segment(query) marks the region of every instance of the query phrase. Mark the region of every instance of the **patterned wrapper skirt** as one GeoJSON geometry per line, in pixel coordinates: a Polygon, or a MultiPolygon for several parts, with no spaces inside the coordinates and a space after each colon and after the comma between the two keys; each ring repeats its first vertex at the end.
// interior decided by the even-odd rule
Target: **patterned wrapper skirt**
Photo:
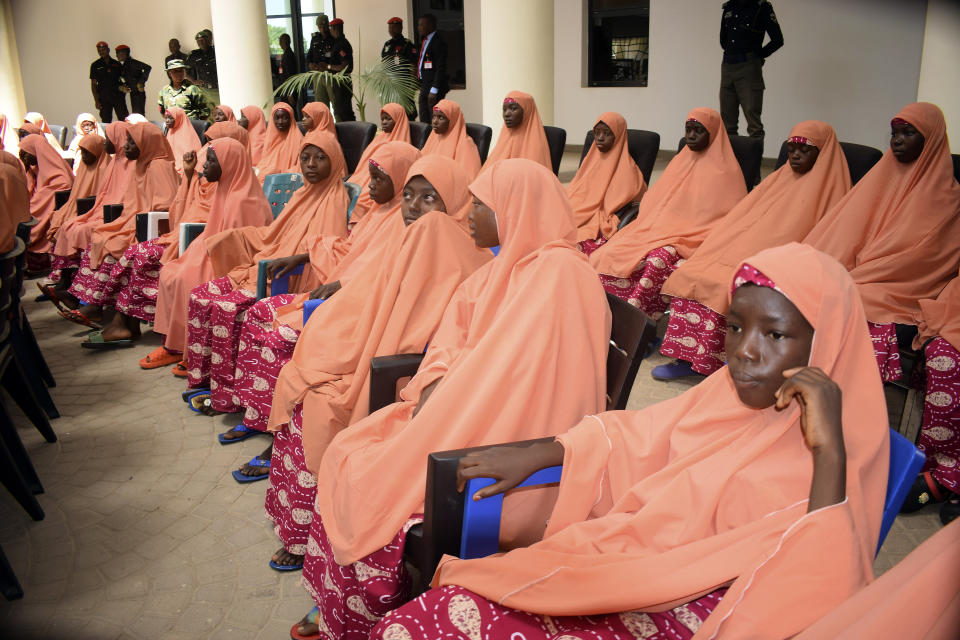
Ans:
{"type": "Polygon", "coordinates": [[[154,322],[157,298],[159,287],[159,275],[162,267],[161,260],[165,247],[154,240],[149,240],[129,247],[112,270],[108,288],[109,293],[115,297],[115,306],[118,311],[145,322],[154,322]]]}
{"type": "Polygon", "coordinates": [[[302,405],[298,405],[293,412],[290,421],[282,430],[275,432],[268,487],[265,500],[266,515],[274,524],[274,529],[287,552],[297,555],[305,555],[307,551],[307,542],[314,511],[316,495],[316,477],[306,468],[302,440],[302,405]]]}
{"type": "Polygon", "coordinates": [[[726,321],[724,316],[694,300],[682,298],[672,298],[670,305],[669,323],[660,351],[664,355],[690,362],[693,370],[704,375],[709,375],[723,367],[726,361],[725,344],[726,321]]]}
{"type": "Polygon", "coordinates": [[[315,512],[309,535],[301,582],[315,600],[319,611],[317,622],[322,640],[366,640],[375,624],[385,615],[403,603],[408,596],[410,584],[403,560],[403,548],[406,535],[410,527],[422,521],[422,515],[415,515],[408,519],[401,530],[388,545],[347,566],[337,565],[321,519],[315,512]]]}
{"type": "MultiPolygon", "coordinates": [[[[622,278],[605,274],[598,274],[605,290],[647,313],[653,320],[658,320],[668,308],[670,298],[660,295],[661,288],[666,280],[683,261],[671,245],[651,250],[628,278],[622,278]]],[[[579,250],[588,256],[605,243],[605,239],[601,237],[595,240],[583,240],[578,245],[579,250]]]]}
{"type": "Polygon", "coordinates": [[[78,253],[72,256],[60,256],[50,253],[51,265],[50,263],[51,271],[48,277],[51,282],[56,283],[60,282],[63,270],[73,268],[75,269],[80,267],[81,261],[80,254],[78,253]]]}
{"type": "Polygon", "coordinates": [[[923,471],[929,471],[939,483],[955,492],[960,492],[960,407],[960,353],[942,337],[937,337],[928,343],[924,349],[926,381],[922,428],[917,447],[928,457],[923,471]]]}
{"type": "Polygon", "coordinates": [[[423,640],[439,638],[446,640],[670,640],[689,640],[717,606],[726,592],[724,587],[688,603],[664,612],[648,613],[633,611],[614,614],[586,616],[547,616],[517,610],[496,604],[459,586],[446,586],[428,591],[418,598],[386,615],[376,626],[370,636],[370,640],[423,640]]]}
{"type": "Polygon", "coordinates": [[[110,286],[111,272],[119,260],[109,255],[105,256],[96,270],[90,266],[89,248],[83,252],[79,269],[75,276],[69,292],[84,304],[110,306],[114,305],[117,286],[110,286]]]}
{"type": "Polygon", "coordinates": [[[887,323],[879,324],[868,321],[868,327],[881,377],[883,382],[889,382],[899,380],[902,376],[899,350],[894,323],[887,323]]]}

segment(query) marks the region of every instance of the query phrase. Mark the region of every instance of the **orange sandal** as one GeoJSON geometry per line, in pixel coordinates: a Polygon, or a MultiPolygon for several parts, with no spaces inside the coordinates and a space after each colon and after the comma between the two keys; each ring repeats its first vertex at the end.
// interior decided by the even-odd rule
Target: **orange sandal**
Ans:
{"type": "Polygon", "coordinates": [[[139,361],[139,366],[143,369],[148,370],[171,365],[177,363],[182,359],[182,355],[170,352],[161,346],[156,349],[139,361]]]}
{"type": "Polygon", "coordinates": [[[183,378],[187,378],[188,376],[187,364],[186,360],[181,360],[174,366],[172,370],[172,374],[177,377],[183,378]]]}

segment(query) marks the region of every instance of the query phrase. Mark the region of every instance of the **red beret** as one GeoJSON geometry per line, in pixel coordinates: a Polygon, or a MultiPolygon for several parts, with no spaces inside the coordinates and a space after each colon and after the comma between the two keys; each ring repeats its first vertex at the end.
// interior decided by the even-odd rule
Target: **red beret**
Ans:
{"type": "Polygon", "coordinates": [[[329,22],[330,27],[331,26],[338,26],[343,25],[344,20],[337,18],[334,19],[329,22]]]}
{"type": "Polygon", "coordinates": [[[96,43],[95,47],[106,46],[104,47],[109,47],[108,43],[104,41],[100,41],[96,43]]]}
{"type": "Polygon", "coordinates": [[[117,46],[115,50],[118,51],[124,50],[129,51],[130,49],[129,45],[121,44],[117,46]]]}
{"type": "Polygon", "coordinates": [[[402,24],[403,20],[399,17],[393,17],[388,20],[388,24],[402,24]]]}

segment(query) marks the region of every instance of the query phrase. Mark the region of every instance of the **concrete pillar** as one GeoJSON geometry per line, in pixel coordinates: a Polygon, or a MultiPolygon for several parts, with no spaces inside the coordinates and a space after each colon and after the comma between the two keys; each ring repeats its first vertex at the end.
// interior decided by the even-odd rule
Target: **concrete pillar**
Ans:
{"type": "Polygon", "coordinates": [[[13,25],[13,19],[9,0],[0,0],[0,112],[6,115],[8,119],[8,129],[4,140],[0,140],[0,146],[11,152],[15,152],[18,145],[17,133],[14,129],[22,122],[26,109],[18,53],[13,25]]]}
{"type": "Polygon", "coordinates": [[[917,100],[932,102],[940,106],[944,114],[950,139],[952,153],[960,153],[960,74],[956,62],[960,57],[960,5],[954,0],[928,0],[917,100]]]}
{"type": "Polygon", "coordinates": [[[510,90],[519,90],[533,95],[544,124],[551,125],[554,121],[554,0],[484,0],[480,3],[481,29],[482,89],[483,123],[493,128],[496,136],[502,125],[502,101],[510,90]]]}
{"type": "Polygon", "coordinates": [[[233,107],[236,112],[245,105],[272,105],[272,85],[269,58],[269,47],[266,23],[265,5],[262,0],[210,0],[210,9],[216,54],[220,96],[221,103],[233,107]]]}

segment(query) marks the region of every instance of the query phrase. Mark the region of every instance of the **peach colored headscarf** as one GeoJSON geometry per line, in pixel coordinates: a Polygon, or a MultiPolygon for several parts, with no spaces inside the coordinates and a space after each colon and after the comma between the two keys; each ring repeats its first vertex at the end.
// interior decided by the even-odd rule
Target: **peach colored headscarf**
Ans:
{"type": "Polygon", "coordinates": [[[481,166],[479,153],[473,139],[468,135],[464,118],[460,106],[451,100],[444,99],[437,102],[433,109],[444,114],[450,122],[446,133],[441,134],[431,131],[429,136],[421,151],[423,155],[437,154],[454,159],[461,164],[469,176],[474,177],[479,173],[481,166]]]}
{"type": "Polygon", "coordinates": [[[616,233],[613,238],[590,255],[590,262],[597,272],[620,277],[628,277],[654,248],[673,246],[682,258],[689,258],[719,220],[731,210],[747,193],[742,173],[719,115],[714,109],[696,108],[686,116],[702,124],[709,133],[709,146],[699,153],[685,147],[671,160],[661,176],[643,197],[636,220],[616,233]]]}
{"type": "Polygon", "coordinates": [[[8,129],[9,121],[6,115],[0,112],[0,150],[4,150],[6,143],[6,138],[8,129]]]}
{"type": "Polygon", "coordinates": [[[249,132],[234,121],[222,121],[224,122],[214,123],[205,133],[205,137],[211,140],[225,137],[229,137],[239,141],[247,147],[249,153],[249,132]]]}
{"type": "Polygon", "coordinates": [[[350,177],[350,181],[360,187],[360,194],[351,215],[350,222],[351,227],[355,225],[377,204],[370,198],[368,189],[370,178],[368,168],[370,158],[376,149],[388,142],[401,142],[410,143],[409,123],[404,108],[396,103],[387,103],[381,110],[381,114],[386,113],[396,123],[390,133],[380,132],[366,148],[357,164],[357,169],[350,177]]]}
{"type": "Polygon", "coordinates": [[[368,416],[337,435],[325,452],[318,472],[317,507],[339,564],[349,564],[389,543],[410,515],[423,509],[426,455],[431,452],[550,435],[605,407],[605,372],[610,326],[609,308],[597,277],[574,247],[575,231],[571,210],[561,184],[551,171],[528,159],[508,159],[500,162],[470,185],[472,193],[496,212],[501,249],[499,255],[462,283],[448,305],[419,370],[401,394],[401,401],[368,416]],[[425,386],[442,379],[415,418],[411,416],[425,386]]]}
{"type": "Polygon", "coordinates": [[[90,266],[95,269],[107,254],[118,259],[127,248],[136,242],[136,214],[151,211],[168,211],[178,190],[178,177],[173,163],[172,150],[159,128],[148,122],[128,125],[127,132],[141,152],[134,163],[123,199],[123,210],[119,218],[109,223],[97,227],[91,236],[90,247],[90,266]]]}
{"type": "MultiPolygon", "coordinates": [[[[306,135],[301,148],[312,145],[320,148],[330,160],[330,173],[324,180],[314,184],[305,181],[303,186],[295,192],[277,219],[268,226],[241,227],[224,231],[209,238],[207,246],[215,277],[228,275],[234,288],[256,289],[259,261],[286,257],[306,252],[317,238],[323,236],[347,236],[346,213],[349,197],[341,179],[345,166],[345,160],[335,135],[321,129],[315,129],[306,135]]],[[[293,292],[300,291],[295,287],[293,292]]]]}
{"type": "Polygon", "coordinates": [[[183,176],[182,159],[184,154],[190,151],[197,152],[202,145],[201,141],[183,109],[178,107],[170,107],[166,110],[174,116],[174,125],[166,130],[166,138],[171,148],[175,169],[179,175],[183,176]]]}
{"type": "Polygon", "coordinates": [[[195,287],[213,278],[213,266],[207,254],[207,242],[209,238],[227,229],[252,225],[265,226],[273,220],[267,199],[252,170],[248,153],[242,142],[229,138],[218,138],[209,143],[218,159],[222,172],[204,230],[178,258],[165,264],[160,274],[155,325],[155,331],[164,335],[164,347],[175,352],[183,352],[186,340],[186,324],[190,291],[195,287]]]}
{"type": "Polygon", "coordinates": [[[620,114],[613,112],[604,112],[593,125],[604,123],[614,134],[614,145],[606,152],[600,152],[596,145],[592,145],[573,179],[565,188],[574,212],[574,218],[578,228],[578,241],[593,240],[600,235],[609,239],[617,230],[619,219],[615,213],[632,202],[640,200],[647,188],[641,171],[629,152],[628,144],[627,123],[620,114]]]}
{"type": "Polygon", "coordinates": [[[292,109],[288,104],[281,102],[274,105],[271,112],[261,159],[257,165],[259,181],[262,185],[267,175],[282,173],[299,172],[299,155],[303,137],[297,125],[292,109]],[[274,115],[281,110],[288,112],[290,119],[290,126],[286,133],[279,132],[273,122],[274,115]]]}
{"type": "Polygon", "coordinates": [[[247,131],[249,135],[249,143],[248,147],[253,165],[258,165],[262,158],[266,134],[266,126],[263,111],[258,107],[250,105],[241,109],[241,113],[247,118],[248,124],[247,131]]]}
{"type": "Polygon", "coordinates": [[[0,217],[0,253],[6,253],[14,248],[17,228],[19,224],[30,219],[29,198],[24,178],[20,170],[4,161],[0,166],[0,196],[4,205],[0,217]]]}
{"type": "Polygon", "coordinates": [[[309,102],[303,106],[302,111],[312,119],[314,124],[313,128],[308,131],[308,133],[316,130],[328,132],[336,136],[336,131],[334,119],[328,106],[321,102],[309,102]]]}
{"type": "Polygon", "coordinates": [[[911,324],[920,310],[918,300],[935,297],[957,271],[960,253],[960,186],[954,177],[949,145],[943,114],[937,106],[929,103],[914,103],[903,108],[896,116],[914,126],[926,138],[923,150],[918,160],[906,164],[899,162],[888,149],[880,160],[849,193],[826,214],[803,241],[837,258],[850,272],[856,283],[869,320],[873,322],[911,324]]]}
{"type": "Polygon", "coordinates": [[[504,103],[511,101],[518,103],[523,111],[523,120],[519,126],[511,129],[504,124],[501,128],[496,145],[489,154],[481,172],[498,161],[511,158],[525,158],[535,161],[548,169],[552,169],[552,162],[549,148],[541,119],[534,98],[529,94],[518,91],[512,91],[507,94],[504,103]]]}
{"type": "Polygon", "coordinates": [[[55,255],[67,257],[87,248],[90,243],[92,233],[103,222],[103,207],[107,204],[122,204],[135,163],[126,158],[123,151],[123,146],[126,140],[128,124],[122,121],[117,121],[105,125],[106,134],[116,151],[111,160],[97,195],[94,206],[85,214],[70,218],[66,218],[60,230],[53,251],[55,255]]]}
{"type": "Polygon", "coordinates": [[[227,105],[220,104],[215,107],[215,108],[220,110],[226,116],[226,120],[220,122],[231,122],[235,123],[237,120],[234,112],[232,108],[227,105]]]}
{"type": "Polygon", "coordinates": [[[82,136],[78,142],[77,149],[85,150],[97,157],[94,165],[88,165],[82,161],[80,152],[77,154],[79,163],[71,193],[67,202],[53,213],[48,231],[48,236],[58,234],[65,221],[77,217],[77,199],[95,196],[106,178],[111,160],[104,147],[106,139],[95,133],[82,136]]]}
{"type": "Polygon", "coordinates": [[[48,253],[53,246],[48,239],[48,232],[55,207],[55,191],[71,189],[74,179],[72,172],[59,153],[39,135],[28,135],[20,141],[20,149],[36,157],[38,166],[30,172],[35,175],[34,186],[30,195],[30,212],[39,222],[31,228],[28,251],[39,253],[48,253]]]}
{"type": "Polygon", "coordinates": [[[547,615],[587,615],[628,611],[657,611],[671,608],[732,582],[731,588],[704,627],[727,618],[726,626],[759,613],[773,619],[766,628],[722,634],[731,638],[792,636],[869,581],[882,518],[889,458],[889,432],[883,394],[863,311],[852,280],[835,260],[807,246],[793,243],[761,252],[745,261],[769,277],[815,329],[809,365],[822,369],[843,391],[842,419],[846,458],[846,501],[807,513],[813,466],[801,429],[801,410],[796,402],[782,412],[772,407],[756,410],[742,404],[726,367],[681,395],[636,412],[616,411],[590,416],[558,438],[565,450],[559,495],[542,542],[502,555],[473,560],[448,559],[438,568],[435,584],[458,584],[503,605],[547,615]],[[779,564],[791,582],[790,595],[757,588],[759,579],[779,564]],[[834,541],[833,547],[806,544],[826,531],[834,541]]]}
{"type": "Polygon", "coordinates": [[[765,179],[743,199],[716,225],[690,259],[680,265],[667,280],[662,289],[662,294],[695,300],[724,316],[727,310],[729,283],[736,270],[745,258],[766,248],[801,241],[834,204],[849,191],[851,183],[848,166],[834,131],[830,125],[817,121],[805,121],[795,125],[788,135],[806,137],[820,152],[813,167],[805,174],[796,174],[787,163],[765,179]]]}
{"type": "Polygon", "coordinates": [[[44,116],[38,112],[28,112],[24,117],[24,122],[34,125],[39,128],[43,136],[55,150],[59,153],[63,151],[62,147],[57,139],[53,134],[44,116]]]}

